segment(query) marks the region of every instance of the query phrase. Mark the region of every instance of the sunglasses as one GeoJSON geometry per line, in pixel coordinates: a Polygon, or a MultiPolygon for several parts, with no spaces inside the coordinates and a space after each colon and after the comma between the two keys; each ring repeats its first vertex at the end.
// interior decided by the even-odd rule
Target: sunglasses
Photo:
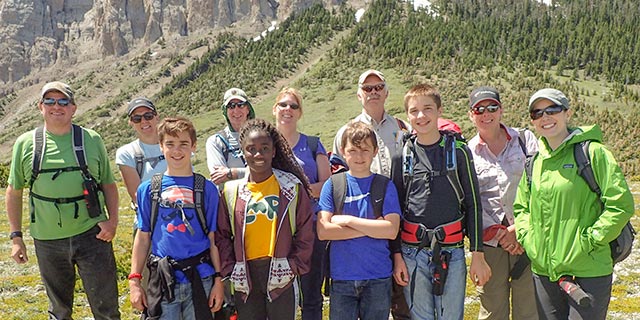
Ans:
{"type": "Polygon", "coordinates": [[[64,107],[68,106],[71,102],[70,99],[66,98],[57,99],[53,98],[44,98],[42,101],[43,104],[48,106],[52,106],[56,104],[56,103],[60,106],[64,107]]]}
{"type": "Polygon", "coordinates": [[[473,114],[478,115],[484,114],[487,110],[490,113],[494,113],[500,109],[500,106],[498,105],[491,105],[487,106],[479,106],[471,108],[473,114]]]}
{"type": "Polygon", "coordinates": [[[549,116],[557,114],[565,110],[564,106],[558,105],[554,105],[548,107],[544,109],[538,109],[530,111],[530,116],[532,120],[536,120],[541,118],[542,116],[543,118],[543,113],[549,115],[549,116]]]}
{"type": "Polygon", "coordinates": [[[385,85],[383,82],[382,84],[374,85],[362,85],[361,88],[363,91],[369,93],[373,91],[374,90],[377,92],[384,90],[385,86],[385,85]]]}
{"type": "Polygon", "coordinates": [[[245,101],[240,101],[242,102],[229,102],[226,107],[228,109],[234,109],[237,107],[242,109],[243,108],[249,103],[245,101]]]}
{"type": "Polygon", "coordinates": [[[149,121],[155,118],[156,114],[153,112],[145,112],[145,113],[141,115],[139,114],[131,116],[130,119],[133,123],[141,123],[141,122],[143,118],[148,121],[149,121]]]}
{"type": "Polygon", "coordinates": [[[293,110],[296,110],[300,108],[300,106],[299,105],[295,103],[290,103],[281,102],[277,103],[277,105],[279,108],[284,109],[288,106],[289,107],[293,110]]]}

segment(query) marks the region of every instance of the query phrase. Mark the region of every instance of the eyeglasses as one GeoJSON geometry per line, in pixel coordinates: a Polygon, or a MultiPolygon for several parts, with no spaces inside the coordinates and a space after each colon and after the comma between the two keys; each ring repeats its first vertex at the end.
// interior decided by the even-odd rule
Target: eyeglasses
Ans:
{"type": "Polygon", "coordinates": [[[148,121],[153,120],[156,115],[156,113],[152,112],[145,112],[145,113],[141,115],[139,114],[131,116],[130,119],[133,123],[141,123],[141,122],[143,118],[148,121]]]}
{"type": "Polygon", "coordinates": [[[68,106],[71,102],[70,99],[66,98],[57,99],[53,98],[45,98],[41,100],[43,104],[49,106],[53,106],[57,103],[60,106],[64,107],[68,106]]]}
{"type": "Polygon", "coordinates": [[[501,107],[498,105],[490,105],[488,106],[478,106],[471,108],[473,114],[478,115],[484,114],[487,110],[490,113],[495,113],[501,107]]]}
{"type": "Polygon", "coordinates": [[[282,109],[286,108],[287,106],[291,108],[292,110],[296,110],[300,108],[300,106],[299,105],[295,103],[290,103],[281,102],[277,103],[277,106],[282,109]]]}
{"type": "Polygon", "coordinates": [[[237,107],[241,109],[245,107],[249,103],[246,101],[242,101],[238,102],[229,102],[226,107],[228,109],[234,109],[237,107]]]}
{"type": "Polygon", "coordinates": [[[537,109],[530,111],[530,116],[532,120],[536,120],[542,118],[543,114],[544,113],[548,115],[554,115],[559,113],[565,110],[564,106],[558,105],[554,105],[543,109],[537,109]]]}
{"type": "Polygon", "coordinates": [[[385,86],[384,82],[380,84],[374,85],[361,85],[361,87],[360,88],[365,92],[369,93],[373,91],[374,90],[378,92],[384,90],[385,86]]]}

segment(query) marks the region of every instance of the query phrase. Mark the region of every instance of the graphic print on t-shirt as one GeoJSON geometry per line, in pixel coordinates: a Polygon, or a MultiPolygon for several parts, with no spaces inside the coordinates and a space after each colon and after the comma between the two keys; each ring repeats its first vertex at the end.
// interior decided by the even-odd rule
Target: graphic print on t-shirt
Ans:
{"type": "MultiPolygon", "coordinates": [[[[167,201],[172,203],[181,204],[179,203],[193,205],[193,192],[191,189],[179,186],[171,186],[162,191],[161,196],[163,202],[167,201]]],[[[187,227],[183,218],[183,211],[179,208],[173,208],[173,210],[160,210],[160,218],[166,221],[170,221],[167,225],[167,232],[171,233],[176,232],[184,233],[188,231],[187,227]]],[[[184,217],[189,221],[193,220],[194,216],[191,210],[184,210],[184,217]]],[[[164,208],[171,209],[161,203],[160,205],[164,208]]]]}

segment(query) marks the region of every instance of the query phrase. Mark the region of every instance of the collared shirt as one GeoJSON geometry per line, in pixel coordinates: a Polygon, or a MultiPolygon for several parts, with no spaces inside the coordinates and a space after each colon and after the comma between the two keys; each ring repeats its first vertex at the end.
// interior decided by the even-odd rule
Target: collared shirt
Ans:
{"type": "MultiPolygon", "coordinates": [[[[477,134],[469,141],[468,145],[474,157],[475,167],[479,183],[480,195],[483,212],[483,230],[495,224],[506,224],[510,225],[514,224],[513,206],[518,186],[524,170],[526,156],[519,142],[519,133],[516,129],[507,127],[501,124],[501,128],[507,132],[508,141],[505,147],[498,155],[494,155],[487,144],[477,134]]],[[[531,131],[526,130],[524,143],[529,155],[535,154],[538,149],[536,138],[531,131]]],[[[484,243],[493,246],[497,246],[497,240],[492,240],[484,243]]]]}
{"type": "MultiPolygon", "coordinates": [[[[404,133],[401,129],[396,118],[385,112],[382,119],[379,123],[373,119],[367,114],[364,111],[352,121],[358,121],[371,125],[377,135],[378,146],[379,150],[371,165],[371,171],[385,176],[390,178],[391,166],[391,159],[393,155],[402,151],[403,135],[404,133]]],[[[340,151],[342,135],[346,127],[346,125],[339,129],[334,140],[333,149],[333,153],[342,158],[342,155],[340,151]]]]}

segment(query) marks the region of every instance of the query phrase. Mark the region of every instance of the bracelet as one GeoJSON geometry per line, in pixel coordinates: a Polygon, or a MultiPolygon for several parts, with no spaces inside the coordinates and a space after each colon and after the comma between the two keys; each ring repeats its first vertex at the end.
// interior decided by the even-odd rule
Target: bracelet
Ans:
{"type": "Polygon", "coordinates": [[[128,275],[128,279],[130,280],[137,279],[142,279],[142,274],[140,273],[132,273],[128,275]]]}
{"type": "Polygon", "coordinates": [[[216,272],[212,275],[213,277],[214,278],[222,278],[222,276],[220,272],[216,272]]]}

